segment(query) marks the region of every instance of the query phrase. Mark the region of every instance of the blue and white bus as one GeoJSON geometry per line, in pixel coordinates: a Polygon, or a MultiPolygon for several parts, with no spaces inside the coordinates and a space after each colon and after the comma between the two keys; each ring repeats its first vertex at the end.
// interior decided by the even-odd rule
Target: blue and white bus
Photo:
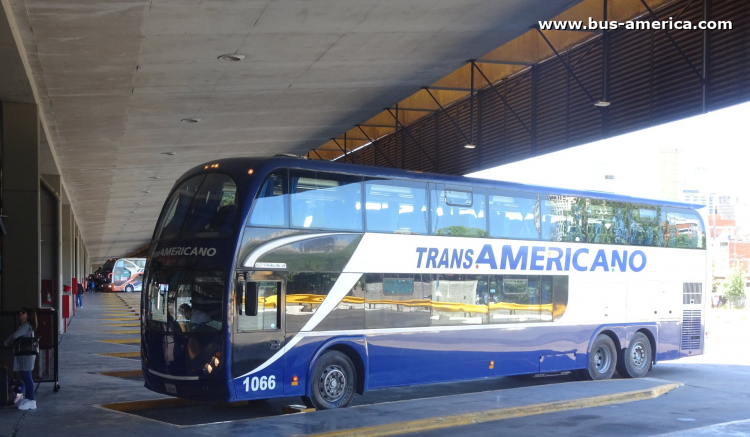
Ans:
{"type": "Polygon", "coordinates": [[[354,394],[377,388],[516,375],[570,372],[574,379],[608,379],[616,372],[623,377],[642,377],[659,361],[700,354],[703,350],[703,320],[707,275],[704,225],[695,205],[634,198],[623,196],[292,158],[222,160],[195,167],[177,181],[159,218],[150,247],[142,303],[142,367],[147,389],[184,398],[229,401],[301,396],[308,405],[323,409],[349,406],[354,394]]]}

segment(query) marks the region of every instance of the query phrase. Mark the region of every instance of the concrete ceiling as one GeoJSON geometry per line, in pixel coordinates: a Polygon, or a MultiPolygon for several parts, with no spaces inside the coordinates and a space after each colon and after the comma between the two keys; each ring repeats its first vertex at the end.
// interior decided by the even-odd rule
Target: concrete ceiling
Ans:
{"type": "MultiPolygon", "coordinates": [[[[21,43],[33,79],[45,129],[93,260],[124,254],[149,240],[161,207],[175,179],[188,168],[202,162],[233,156],[268,156],[281,152],[304,153],[399,101],[461,66],[467,59],[479,57],[526,32],[537,20],[548,19],[579,2],[575,0],[238,0],[215,1],[185,0],[121,1],[115,0],[3,0],[21,43]],[[245,54],[243,62],[222,62],[216,57],[233,53],[245,54]],[[200,118],[200,123],[183,123],[183,118],[200,118]]],[[[0,53],[8,43],[7,33],[0,25],[0,53]]],[[[4,67],[0,76],[27,77],[4,67]]]]}

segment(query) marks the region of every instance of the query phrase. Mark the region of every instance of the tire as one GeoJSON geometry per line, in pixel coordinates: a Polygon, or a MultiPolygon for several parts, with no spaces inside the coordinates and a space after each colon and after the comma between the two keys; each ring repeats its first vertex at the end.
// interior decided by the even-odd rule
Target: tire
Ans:
{"type": "Polygon", "coordinates": [[[593,342],[589,355],[589,364],[587,369],[578,370],[578,376],[584,380],[603,380],[610,379],[613,375],[616,369],[618,353],[614,343],[611,338],[604,334],[599,334],[593,342]]]}
{"type": "Polygon", "coordinates": [[[640,378],[646,376],[652,364],[652,346],[648,338],[642,333],[639,332],[634,335],[629,344],[628,348],[622,350],[618,357],[617,370],[619,375],[624,378],[640,378]]]}
{"type": "Polygon", "coordinates": [[[303,397],[304,403],[309,407],[321,410],[340,408],[344,408],[350,405],[355,393],[357,382],[357,377],[355,369],[350,359],[343,353],[336,351],[329,351],[322,355],[316,362],[313,368],[310,381],[310,397],[303,397]]]}
{"type": "Polygon", "coordinates": [[[124,291],[128,293],[132,293],[134,291],[134,287],[130,284],[129,284],[125,287],[124,291]]]}

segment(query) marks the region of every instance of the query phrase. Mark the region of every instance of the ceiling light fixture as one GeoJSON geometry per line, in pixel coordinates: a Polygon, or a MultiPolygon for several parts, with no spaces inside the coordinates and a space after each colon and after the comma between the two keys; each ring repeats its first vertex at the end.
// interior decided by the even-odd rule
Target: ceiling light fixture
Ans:
{"type": "Polygon", "coordinates": [[[239,54],[226,54],[218,56],[220,57],[217,58],[222,61],[229,62],[236,62],[245,59],[245,55],[239,54]]]}
{"type": "Polygon", "coordinates": [[[610,102],[608,101],[599,100],[595,102],[594,105],[598,107],[606,107],[610,106],[610,102]]]}
{"type": "Polygon", "coordinates": [[[474,144],[468,144],[464,145],[464,148],[469,149],[475,149],[476,147],[476,145],[474,144]]]}
{"type": "Polygon", "coordinates": [[[199,118],[185,118],[180,120],[182,121],[180,122],[189,123],[197,123],[202,120],[199,118]]]}

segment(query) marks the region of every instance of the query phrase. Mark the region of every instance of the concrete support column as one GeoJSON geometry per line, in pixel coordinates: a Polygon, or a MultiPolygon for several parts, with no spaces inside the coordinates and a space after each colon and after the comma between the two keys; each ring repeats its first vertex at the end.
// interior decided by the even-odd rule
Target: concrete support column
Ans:
{"type": "Polygon", "coordinates": [[[14,311],[24,307],[37,307],[41,306],[40,291],[40,200],[39,155],[40,127],[37,105],[31,104],[4,103],[2,120],[3,150],[3,214],[7,216],[5,220],[7,235],[3,236],[2,259],[3,264],[2,289],[2,311],[14,311]]]}
{"type": "Polygon", "coordinates": [[[62,261],[62,252],[63,248],[62,229],[61,178],[57,175],[41,175],[42,189],[40,193],[41,205],[40,211],[41,215],[41,264],[42,280],[47,279],[51,280],[53,298],[51,304],[47,297],[42,294],[42,306],[55,308],[59,315],[62,309],[61,305],[63,288],[62,261]]]}
{"type": "Polygon", "coordinates": [[[71,280],[73,276],[73,268],[72,219],[71,206],[63,204],[62,207],[62,234],[63,252],[62,259],[63,265],[62,272],[64,285],[71,285],[71,280]]]}

